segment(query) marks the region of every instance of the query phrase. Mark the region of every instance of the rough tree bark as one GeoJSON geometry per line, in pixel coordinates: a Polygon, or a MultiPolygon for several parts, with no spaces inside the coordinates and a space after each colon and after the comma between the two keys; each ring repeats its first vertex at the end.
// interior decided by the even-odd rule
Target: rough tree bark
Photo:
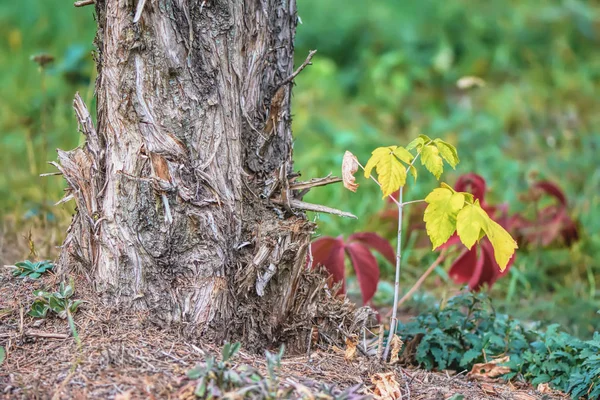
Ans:
{"type": "Polygon", "coordinates": [[[316,294],[324,286],[303,273],[307,248],[313,227],[301,213],[290,211],[299,200],[285,196],[292,178],[292,149],[290,102],[293,67],[293,40],[297,21],[295,0],[96,0],[97,32],[97,126],[78,95],[74,104],[82,131],[86,136],[86,145],[68,152],[60,151],[58,167],[69,184],[69,198],[76,199],[77,209],[58,261],[65,273],[83,272],[108,301],[151,312],[153,318],[167,323],[178,322],[214,332],[243,334],[248,342],[257,339],[277,340],[291,315],[316,313],[316,294]]]}

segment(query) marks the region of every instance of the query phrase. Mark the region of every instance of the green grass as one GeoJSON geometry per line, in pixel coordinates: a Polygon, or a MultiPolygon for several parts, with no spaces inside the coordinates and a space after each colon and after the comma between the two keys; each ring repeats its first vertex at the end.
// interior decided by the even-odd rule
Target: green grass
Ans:
{"type": "MultiPolygon", "coordinates": [[[[298,65],[313,48],[319,49],[311,65],[297,78],[293,101],[296,166],[306,179],[339,172],[342,154],[349,149],[364,163],[375,146],[405,144],[419,132],[446,139],[458,147],[461,161],[456,171],[449,171],[443,179],[451,184],[461,173],[476,172],[489,181],[491,202],[508,202],[512,211],[520,211],[519,193],[525,191],[532,176],[553,180],[567,192],[572,214],[581,224],[581,241],[570,250],[558,249],[519,253],[513,272],[491,291],[507,311],[521,318],[557,321],[584,337],[600,327],[600,318],[593,312],[600,308],[600,165],[596,158],[600,144],[600,52],[600,6],[577,0],[554,1],[456,0],[451,2],[378,0],[373,2],[300,0],[298,4],[302,24],[298,28],[296,51],[298,65]],[[461,76],[476,75],[486,80],[486,87],[462,93],[454,84],[461,76]]],[[[56,159],[55,148],[71,149],[81,141],[71,106],[74,93],[79,90],[91,108],[94,76],[91,53],[95,26],[91,7],[76,9],[66,2],[30,0],[0,3],[0,155],[0,220],[5,213],[18,219],[41,212],[60,198],[63,184],[59,177],[39,178],[37,174],[54,170],[45,161],[56,159]],[[57,60],[42,73],[29,57],[42,52],[52,54],[57,60]]],[[[361,178],[357,195],[334,185],[313,190],[305,200],[349,211],[360,217],[358,221],[318,215],[320,234],[336,236],[379,226],[375,215],[384,205],[374,184],[361,178]]],[[[410,286],[434,257],[412,247],[409,242],[402,287],[410,286]]],[[[407,200],[421,198],[437,184],[432,178],[408,185],[407,200]]],[[[436,277],[447,290],[443,268],[436,277]]],[[[391,267],[382,265],[386,279],[391,276],[391,267]]]]}
{"type": "Polygon", "coordinates": [[[46,162],[56,159],[56,148],[70,149],[78,145],[80,139],[71,105],[74,93],[79,90],[85,98],[90,99],[94,89],[90,84],[94,67],[91,56],[95,24],[92,18],[90,7],[77,9],[68,2],[24,0],[19,2],[1,2],[0,7],[0,84],[3,93],[0,100],[0,166],[4,172],[0,176],[0,215],[17,211],[24,215],[27,211],[35,211],[48,202],[54,203],[60,198],[63,185],[62,178],[39,178],[40,173],[56,171],[46,162]],[[45,52],[55,57],[55,61],[43,71],[31,60],[31,56],[45,52]]]}

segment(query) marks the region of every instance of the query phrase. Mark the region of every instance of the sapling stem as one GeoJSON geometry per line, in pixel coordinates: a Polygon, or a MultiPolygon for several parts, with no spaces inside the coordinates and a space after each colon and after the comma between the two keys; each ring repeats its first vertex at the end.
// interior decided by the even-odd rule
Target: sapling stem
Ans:
{"type": "MultiPolygon", "coordinates": [[[[416,200],[403,203],[403,187],[400,187],[397,201],[392,194],[388,196],[398,207],[398,224],[397,237],[396,260],[395,274],[394,291],[394,299],[392,315],[390,323],[390,328],[386,345],[383,355],[383,360],[387,360],[389,353],[392,339],[396,331],[398,302],[400,281],[401,261],[402,229],[403,207],[408,204],[422,202],[425,200],[416,200]]],[[[414,164],[421,152],[419,151],[406,170],[406,174],[414,164]]],[[[381,187],[381,185],[376,178],[369,174],[369,178],[373,180],[377,185],[381,187]]],[[[364,166],[357,161],[357,164],[364,170],[364,166]]]]}
{"type": "MultiPolygon", "coordinates": [[[[384,361],[388,359],[391,343],[396,331],[398,303],[400,283],[401,261],[402,226],[403,214],[403,208],[405,204],[421,201],[421,200],[403,203],[403,186],[399,188],[398,202],[396,202],[398,209],[398,223],[397,238],[396,261],[394,291],[394,296],[392,314],[387,342],[383,356],[384,361]]],[[[420,154],[420,150],[405,171],[407,174],[412,166],[413,166],[420,154]]]]}
{"type": "Polygon", "coordinates": [[[387,342],[383,356],[383,360],[387,360],[389,354],[391,342],[396,330],[397,320],[397,306],[399,293],[401,262],[401,247],[402,229],[403,207],[404,205],[402,201],[403,197],[403,187],[399,188],[398,204],[398,226],[397,237],[396,262],[394,288],[394,295],[392,316],[390,322],[390,327],[387,342]]]}
{"type": "MultiPolygon", "coordinates": [[[[446,256],[447,251],[448,250],[444,249],[437,258],[428,268],[418,280],[404,296],[396,303],[398,308],[405,302],[412,297],[412,296],[420,287],[425,280],[433,271],[440,263],[444,261],[446,256]]],[[[390,316],[393,310],[390,310],[386,316],[390,316]]]]}

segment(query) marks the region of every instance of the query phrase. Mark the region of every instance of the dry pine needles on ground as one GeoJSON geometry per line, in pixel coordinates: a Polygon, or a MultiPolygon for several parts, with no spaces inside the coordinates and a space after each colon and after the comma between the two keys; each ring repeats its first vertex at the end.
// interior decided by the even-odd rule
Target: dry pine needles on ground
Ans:
{"type": "MultiPolygon", "coordinates": [[[[186,376],[186,372],[206,359],[208,354],[220,354],[220,347],[213,344],[187,340],[177,329],[162,329],[148,322],[146,315],[107,309],[99,301],[92,291],[79,284],[76,297],[87,301],[74,317],[81,342],[80,348],[72,338],[66,321],[53,317],[34,319],[26,314],[34,298],[33,291],[43,287],[55,287],[57,282],[53,274],[38,280],[14,279],[5,267],[0,276],[0,345],[6,349],[7,357],[0,370],[0,399],[192,399],[194,384],[186,376]]],[[[309,354],[283,357],[278,375],[282,386],[304,388],[296,391],[298,397],[310,398],[311,389],[327,385],[345,388],[360,385],[359,393],[377,398],[428,399],[450,399],[459,394],[465,399],[558,399],[567,397],[554,393],[543,394],[524,384],[517,386],[493,380],[489,382],[470,379],[463,374],[451,374],[447,372],[429,372],[413,368],[385,365],[358,352],[349,360],[345,351],[324,344],[315,346],[309,354]]],[[[241,350],[234,361],[237,365],[246,364],[260,371],[266,371],[264,355],[250,354],[241,350]]]]}

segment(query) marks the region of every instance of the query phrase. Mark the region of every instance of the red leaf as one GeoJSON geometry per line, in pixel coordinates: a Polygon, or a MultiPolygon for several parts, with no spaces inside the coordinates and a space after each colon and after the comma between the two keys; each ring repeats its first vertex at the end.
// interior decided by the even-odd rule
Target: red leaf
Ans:
{"type": "Polygon", "coordinates": [[[536,183],[531,187],[531,191],[540,191],[545,193],[555,198],[565,207],[567,203],[566,198],[563,191],[555,184],[551,182],[547,181],[540,181],[536,183]]]}
{"type": "MultiPolygon", "coordinates": [[[[494,258],[494,251],[492,246],[487,238],[482,240],[480,246],[480,256],[482,263],[481,273],[477,282],[473,282],[472,290],[478,290],[486,284],[487,284],[490,289],[500,276],[504,275],[508,270],[508,266],[502,274],[500,269],[494,258]]],[[[513,262],[509,261],[509,266],[513,262]]]]}
{"type": "Polygon", "coordinates": [[[331,275],[332,275],[334,283],[342,282],[341,293],[345,293],[345,256],[344,251],[346,246],[341,235],[338,238],[326,237],[319,238],[311,243],[311,251],[313,259],[313,269],[320,265],[324,266],[331,275]]]}
{"type": "Polygon", "coordinates": [[[468,192],[474,195],[475,199],[480,200],[480,204],[484,207],[484,198],[486,191],[486,183],[483,177],[474,173],[468,173],[460,176],[455,185],[455,190],[461,192],[468,192]]]}
{"type": "Polygon", "coordinates": [[[376,258],[373,255],[367,247],[361,243],[357,242],[347,244],[346,251],[349,255],[359,283],[363,299],[363,304],[367,304],[372,298],[376,291],[380,273],[376,258]]]}
{"type": "Polygon", "coordinates": [[[453,263],[450,268],[449,273],[450,278],[456,283],[460,284],[464,284],[469,282],[474,274],[474,270],[477,264],[477,248],[475,245],[471,250],[465,249],[461,254],[453,263]]]}
{"type": "Polygon", "coordinates": [[[509,226],[514,234],[520,242],[528,243],[534,246],[547,246],[556,241],[560,238],[568,247],[579,238],[578,229],[576,223],[567,215],[567,200],[562,190],[554,183],[547,181],[541,181],[532,185],[528,194],[522,197],[523,199],[536,202],[545,194],[556,199],[557,203],[546,207],[540,210],[535,217],[535,220],[529,220],[519,215],[513,216],[509,222],[509,226]]]}
{"type": "Polygon", "coordinates": [[[508,273],[510,267],[514,261],[514,254],[509,261],[506,269],[502,273],[495,260],[492,246],[488,239],[484,238],[480,242],[479,246],[475,246],[470,250],[464,250],[461,254],[453,263],[449,271],[449,275],[454,282],[460,284],[468,283],[470,290],[480,290],[486,283],[490,289],[498,279],[508,273]],[[477,247],[480,248],[478,256],[477,247]]]}
{"type": "Polygon", "coordinates": [[[436,250],[440,250],[445,248],[449,248],[450,246],[462,244],[462,243],[459,236],[458,237],[457,233],[454,233],[445,243],[439,246],[436,250]]]}
{"type": "Polygon", "coordinates": [[[348,239],[348,243],[355,241],[360,242],[377,251],[381,254],[391,263],[395,266],[396,258],[395,253],[393,249],[388,240],[373,232],[361,232],[350,235],[348,239]]]}

